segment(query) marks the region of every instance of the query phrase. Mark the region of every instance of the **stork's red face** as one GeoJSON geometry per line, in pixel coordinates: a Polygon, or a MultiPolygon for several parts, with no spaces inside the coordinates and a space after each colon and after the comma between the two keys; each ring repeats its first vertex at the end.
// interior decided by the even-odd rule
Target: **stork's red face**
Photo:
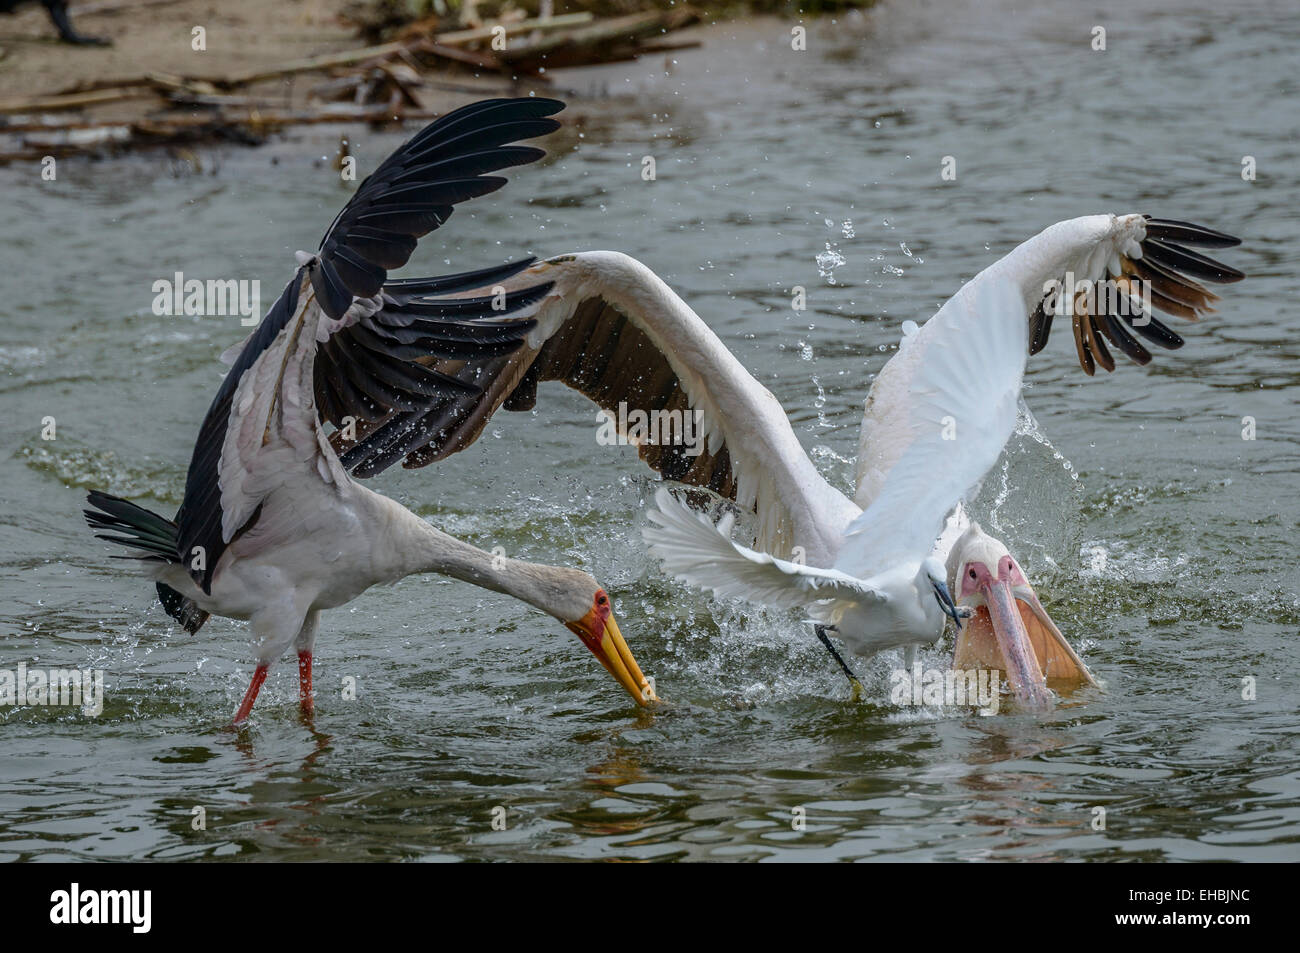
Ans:
{"type": "Polygon", "coordinates": [[[600,589],[594,595],[591,609],[580,619],[565,623],[582,641],[639,705],[646,706],[659,700],[653,688],[642,672],[621,634],[613,615],[611,603],[604,590],[600,589]]]}
{"type": "MultiPolygon", "coordinates": [[[[1008,553],[998,559],[995,568],[978,558],[960,564],[957,604],[975,608],[975,615],[963,625],[962,637],[974,640],[982,637],[987,642],[990,628],[998,659],[985,659],[1006,673],[1007,680],[1022,704],[1032,708],[1047,707],[1051,698],[1040,663],[1016,602],[1018,597],[1035,607],[1047,624],[1055,628],[1015,561],[1008,553]]],[[[990,655],[987,644],[982,655],[990,655]]]]}

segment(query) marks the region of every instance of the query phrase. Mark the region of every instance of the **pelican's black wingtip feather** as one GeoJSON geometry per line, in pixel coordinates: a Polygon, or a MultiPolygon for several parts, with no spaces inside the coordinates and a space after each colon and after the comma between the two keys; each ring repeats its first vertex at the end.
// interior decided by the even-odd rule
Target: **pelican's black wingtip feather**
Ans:
{"type": "Polygon", "coordinates": [[[1165,268],[1180,272],[1199,280],[1223,284],[1239,282],[1246,277],[1243,272],[1196,252],[1177,243],[1156,238],[1149,235],[1141,244],[1143,259],[1165,268]]]}
{"type": "MultiPolygon", "coordinates": [[[[1226,284],[1241,281],[1247,276],[1241,271],[1193,250],[1191,246],[1214,249],[1230,248],[1241,244],[1240,238],[1194,223],[1145,215],[1145,238],[1140,242],[1141,254],[1125,259],[1124,273],[1149,285],[1151,306],[1158,311],[1193,321],[1212,309],[1219,297],[1199,282],[1226,284]]],[[[1149,314],[1118,316],[1102,313],[1095,315],[1076,316],[1073,328],[1079,363],[1086,374],[1093,375],[1099,362],[1109,371],[1110,355],[1104,341],[1108,341],[1141,366],[1152,361],[1151,353],[1130,333],[1130,329],[1154,345],[1167,349],[1181,348],[1185,340],[1149,314]]],[[[1030,317],[1029,354],[1043,350],[1051,331],[1053,314],[1041,304],[1030,317]]]]}
{"type": "Polygon", "coordinates": [[[1123,324],[1113,314],[1103,311],[1098,314],[1098,325],[1104,335],[1130,359],[1139,365],[1145,365],[1151,361],[1152,357],[1149,351],[1145,348],[1128,333],[1123,324]]]}
{"type": "Polygon", "coordinates": [[[1168,350],[1178,349],[1184,346],[1185,340],[1151,315],[1140,315],[1136,317],[1126,314],[1121,316],[1130,327],[1151,343],[1168,350]]]}
{"type": "Polygon", "coordinates": [[[1049,338],[1054,315],[1048,313],[1045,307],[1045,302],[1040,302],[1030,319],[1029,353],[1031,356],[1040,352],[1045,346],[1049,338]]]}
{"type": "Polygon", "coordinates": [[[1176,220],[1160,219],[1145,215],[1146,221],[1146,230],[1148,237],[1195,246],[1211,248],[1226,248],[1241,245],[1241,240],[1228,234],[1193,223],[1176,220]]]}

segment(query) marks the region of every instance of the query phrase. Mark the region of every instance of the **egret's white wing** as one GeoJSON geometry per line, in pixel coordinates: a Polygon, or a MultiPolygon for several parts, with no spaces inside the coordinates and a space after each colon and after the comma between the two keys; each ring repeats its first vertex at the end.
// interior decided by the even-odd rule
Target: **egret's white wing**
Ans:
{"type": "MultiPolygon", "coordinates": [[[[907,445],[871,506],[849,526],[834,568],[856,578],[869,578],[899,563],[921,561],[930,551],[949,511],[981,480],[1000,455],[1015,426],[1021,383],[1027,356],[1028,331],[1018,289],[1009,281],[985,282],[974,295],[953,299],[928,322],[925,358],[912,375],[909,399],[901,403],[892,427],[907,445]]],[[[912,345],[907,345],[894,360],[901,358],[912,345]]]]}
{"type": "Polygon", "coordinates": [[[721,598],[739,598],[760,604],[791,608],[804,607],[817,600],[832,598],[884,598],[881,594],[861,581],[834,570],[815,568],[787,561],[737,545],[729,537],[733,519],[729,513],[715,526],[704,514],[696,513],[662,487],[656,493],[657,511],[652,509],[647,513],[653,525],[642,528],[649,552],[660,559],[668,572],[691,585],[711,590],[721,598]]]}

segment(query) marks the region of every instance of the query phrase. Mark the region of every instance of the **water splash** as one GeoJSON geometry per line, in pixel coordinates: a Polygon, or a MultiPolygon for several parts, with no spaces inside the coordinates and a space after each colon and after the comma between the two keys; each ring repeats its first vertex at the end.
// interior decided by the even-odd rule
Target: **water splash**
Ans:
{"type": "Polygon", "coordinates": [[[60,437],[57,444],[34,439],[20,449],[18,455],[33,469],[50,473],[66,486],[104,490],[128,497],[150,496],[156,499],[179,504],[178,488],[184,485],[184,472],[169,464],[160,464],[152,468],[127,464],[110,450],[98,450],[76,445],[68,438],[60,437]]]}
{"type": "Polygon", "coordinates": [[[1082,489],[1075,466],[1050,442],[1022,401],[1015,431],[1008,442],[999,466],[988,474],[971,509],[971,514],[1012,549],[1031,574],[1037,566],[1057,570],[1077,553],[1076,540],[1082,532],[1082,489]]]}
{"type": "Polygon", "coordinates": [[[816,259],[819,275],[832,284],[836,283],[834,273],[835,269],[842,266],[846,263],[845,257],[834,247],[834,243],[828,241],[825,246],[826,250],[817,254],[816,259]]]}

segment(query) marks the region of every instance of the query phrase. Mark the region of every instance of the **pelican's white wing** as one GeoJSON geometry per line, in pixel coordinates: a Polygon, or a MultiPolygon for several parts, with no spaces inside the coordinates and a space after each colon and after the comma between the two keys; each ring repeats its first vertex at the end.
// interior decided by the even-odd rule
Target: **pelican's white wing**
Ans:
{"type": "MultiPolygon", "coordinates": [[[[1192,249],[1223,249],[1240,243],[1236,238],[1198,225],[1137,214],[1078,217],[1053,224],[980,272],[955,293],[943,310],[976,297],[989,282],[1011,281],[1019,291],[1022,318],[1029,324],[1029,353],[1036,353],[1045,346],[1054,321],[1071,325],[1080,365],[1091,376],[1098,365],[1109,372],[1116,366],[1109,348],[1115,348],[1140,365],[1153,359],[1143,342],[1163,348],[1179,348],[1184,340],[1154,317],[1157,311],[1193,321],[1211,311],[1218,297],[1201,283],[1222,284],[1242,280],[1243,274],[1192,249]],[[1118,300],[1111,294],[1062,294],[1071,278],[1080,292],[1108,278],[1114,290],[1138,295],[1118,300]]],[[[867,400],[858,451],[856,503],[865,510],[881,491],[887,475],[911,442],[908,433],[896,429],[894,421],[908,402],[914,376],[923,364],[924,345],[931,332],[932,320],[916,335],[910,356],[902,352],[889,361],[876,379],[867,400]]]]}
{"type": "Polygon", "coordinates": [[[711,590],[720,598],[739,598],[760,604],[791,608],[804,607],[821,599],[848,598],[861,602],[863,598],[884,599],[883,595],[861,581],[834,570],[816,568],[784,560],[737,545],[729,538],[734,519],[729,513],[715,526],[706,515],[694,511],[662,487],[656,493],[657,510],[647,512],[652,525],[643,528],[643,535],[650,553],[662,561],[666,571],[692,586],[711,590]]]}
{"type": "Polygon", "coordinates": [[[901,563],[918,562],[928,555],[948,513],[984,476],[997,459],[1015,427],[1020,389],[1027,356],[1028,331],[1018,290],[1010,281],[983,282],[976,294],[953,299],[919,331],[905,339],[893,361],[908,360],[914,367],[906,399],[899,401],[891,427],[897,439],[905,445],[897,464],[890,469],[877,499],[848,527],[834,569],[864,580],[901,563]]]}
{"type": "MultiPolygon", "coordinates": [[[[361,426],[355,445],[334,440],[345,465],[358,477],[400,458],[406,467],[422,467],[472,444],[497,409],[525,411],[536,407],[538,383],[554,380],[580,391],[604,410],[624,441],[637,445],[641,458],[666,479],[706,488],[757,512],[757,548],[784,555],[801,546],[810,561],[830,565],[841,531],[861,510],[826,482],[808,458],[775,396],[749,373],[709,327],[667,284],[640,262],[616,252],[591,252],[553,257],[500,284],[505,289],[549,283],[552,290],[540,304],[519,314],[538,321],[523,347],[509,355],[472,364],[442,361],[429,366],[478,387],[428,411],[392,413],[374,426],[361,426]]],[[[604,451],[597,445],[598,423],[593,413],[591,458],[604,451]]]]}

